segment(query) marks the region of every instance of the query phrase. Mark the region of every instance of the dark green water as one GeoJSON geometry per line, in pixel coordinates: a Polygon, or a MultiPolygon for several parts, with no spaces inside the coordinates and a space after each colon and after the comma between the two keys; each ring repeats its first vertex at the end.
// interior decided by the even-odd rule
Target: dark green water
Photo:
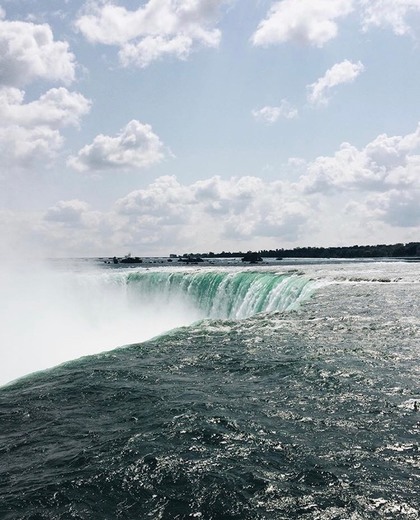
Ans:
{"type": "Polygon", "coordinates": [[[68,363],[49,371],[33,375],[0,389],[0,514],[1,520],[82,519],[331,519],[419,519],[419,415],[414,406],[419,397],[419,320],[418,289],[411,284],[377,282],[332,284],[319,289],[312,298],[296,310],[257,314],[243,320],[206,320],[171,332],[147,342],[68,363]]]}

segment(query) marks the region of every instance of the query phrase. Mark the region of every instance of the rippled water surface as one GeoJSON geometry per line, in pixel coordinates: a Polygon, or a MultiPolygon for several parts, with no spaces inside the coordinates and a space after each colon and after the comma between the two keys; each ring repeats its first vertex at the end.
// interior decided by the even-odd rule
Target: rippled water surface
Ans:
{"type": "Polygon", "coordinates": [[[81,359],[23,379],[0,389],[0,519],[7,519],[225,519],[420,519],[419,411],[420,295],[420,264],[374,264],[328,265],[299,267],[296,297],[311,284],[299,306],[256,313],[245,319],[204,319],[140,344],[81,359]]]}

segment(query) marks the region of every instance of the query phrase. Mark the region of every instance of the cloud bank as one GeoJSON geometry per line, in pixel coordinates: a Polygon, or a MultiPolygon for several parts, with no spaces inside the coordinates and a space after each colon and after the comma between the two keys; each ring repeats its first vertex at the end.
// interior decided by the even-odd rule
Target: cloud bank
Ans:
{"type": "Polygon", "coordinates": [[[420,125],[412,133],[401,136],[380,135],[360,149],[348,143],[343,143],[334,155],[317,157],[311,162],[293,161],[302,174],[297,182],[264,180],[254,176],[223,178],[216,176],[190,183],[182,182],[173,175],[162,176],[141,189],[135,190],[120,198],[105,212],[94,211],[86,202],[78,200],[60,201],[42,216],[38,229],[43,241],[60,250],[64,243],[72,245],[73,251],[82,251],[89,236],[96,254],[105,254],[104,243],[119,254],[129,251],[140,252],[145,249],[156,254],[194,250],[248,249],[252,243],[256,247],[293,247],[303,243],[342,244],[342,236],[355,242],[368,243],[370,232],[383,237],[384,241],[400,241],[401,234],[409,237],[417,231],[420,220],[417,201],[420,194],[420,125]]]}

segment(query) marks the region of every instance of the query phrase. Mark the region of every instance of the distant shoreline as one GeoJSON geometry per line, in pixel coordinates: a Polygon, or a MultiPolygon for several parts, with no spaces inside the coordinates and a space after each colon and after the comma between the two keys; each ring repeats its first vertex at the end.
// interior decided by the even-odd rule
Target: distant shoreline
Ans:
{"type": "MultiPolygon", "coordinates": [[[[279,259],[286,258],[377,258],[420,258],[420,242],[371,245],[358,245],[337,247],[299,247],[291,249],[259,250],[251,252],[258,254],[261,258],[275,258],[279,259]]],[[[190,256],[205,258],[231,258],[243,257],[252,251],[243,252],[239,251],[229,252],[223,251],[219,253],[210,252],[206,253],[185,253],[182,255],[170,255],[175,258],[180,258],[190,256]]]]}
{"type": "MultiPolygon", "coordinates": [[[[251,254],[261,258],[260,261],[269,260],[273,261],[306,259],[307,260],[352,260],[356,259],[377,260],[384,259],[420,262],[420,242],[405,243],[355,246],[329,247],[299,247],[292,249],[258,250],[252,251],[225,251],[219,252],[171,254],[164,256],[145,255],[132,257],[128,254],[124,257],[101,256],[72,258],[75,260],[82,260],[95,259],[113,265],[131,265],[170,264],[174,265],[180,264],[210,263],[214,260],[240,261],[251,254]]],[[[52,261],[71,260],[67,257],[48,258],[52,261]]]]}

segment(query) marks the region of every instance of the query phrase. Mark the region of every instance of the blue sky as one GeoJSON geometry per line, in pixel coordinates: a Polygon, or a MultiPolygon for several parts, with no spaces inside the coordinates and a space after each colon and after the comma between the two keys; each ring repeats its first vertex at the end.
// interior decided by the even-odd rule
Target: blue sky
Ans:
{"type": "Polygon", "coordinates": [[[6,251],[28,251],[47,256],[160,255],[176,252],[264,249],[313,245],[326,246],[418,241],[420,236],[420,66],[420,0],[126,0],[114,1],[0,0],[0,239],[6,251]]]}

